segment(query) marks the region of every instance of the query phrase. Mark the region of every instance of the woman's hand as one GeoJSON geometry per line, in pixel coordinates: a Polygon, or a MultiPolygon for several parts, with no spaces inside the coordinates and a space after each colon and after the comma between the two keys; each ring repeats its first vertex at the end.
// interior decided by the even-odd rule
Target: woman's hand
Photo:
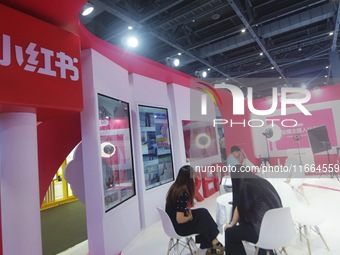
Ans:
{"type": "Polygon", "coordinates": [[[187,209],[185,213],[183,212],[177,212],[176,215],[176,220],[178,224],[182,224],[190,221],[193,219],[192,213],[190,209],[187,209]]]}
{"type": "Polygon", "coordinates": [[[188,221],[191,221],[193,218],[192,211],[189,209],[187,209],[187,211],[189,219],[188,221]]]}
{"type": "Polygon", "coordinates": [[[234,226],[234,224],[230,223],[229,223],[225,225],[224,230],[225,231],[227,231],[225,230],[234,226]]]}

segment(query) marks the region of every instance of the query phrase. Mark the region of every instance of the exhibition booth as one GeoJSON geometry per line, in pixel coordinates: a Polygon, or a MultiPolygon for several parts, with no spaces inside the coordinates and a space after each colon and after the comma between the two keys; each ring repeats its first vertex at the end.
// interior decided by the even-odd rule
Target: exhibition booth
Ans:
{"type": "MultiPolygon", "coordinates": [[[[190,164],[197,170],[196,183],[196,200],[201,201],[218,191],[222,173],[210,173],[204,169],[208,166],[223,166],[218,135],[224,134],[227,151],[234,145],[241,147],[247,160],[256,166],[260,166],[264,157],[270,165],[284,165],[287,158],[295,157],[304,163],[315,167],[337,163],[340,139],[340,118],[336,111],[340,105],[340,84],[309,90],[297,91],[290,88],[269,98],[254,99],[251,107],[248,101],[242,97],[244,112],[235,114],[236,95],[230,89],[218,88],[208,82],[203,82],[165,66],[115,47],[94,37],[77,20],[79,10],[86,1],[80,0],[70,2],[65,0],[63,4],[68,6],[68,11],[64,11],[57,2],[47,3],[40,1],[33,6],[17,1],[0,1],[1,20],[0,69],[1,92],[0,97],[0,143],[1,233],[2,255],[41,254],[40,208],[47,190],[57,170],[71,151],[75,149],[73,158],[66,166],[65,177],[71,185],[73,194],[85,205],[86,211],[89,254],[119,254],[136,235],[160,219],[155,207],[164,206],[166,193],[176,177],[178,169],[185,164],[190,164]],[[282,105],[287,105],[286,113],[282,114],[282,105]],[[284,94],[286,102],[280,102],[284,94]],[[260,113],[270,109],[265,115],[260,113]]],[[[309,167],[305,174],[315,175],[321,173],[309,167]]]]}

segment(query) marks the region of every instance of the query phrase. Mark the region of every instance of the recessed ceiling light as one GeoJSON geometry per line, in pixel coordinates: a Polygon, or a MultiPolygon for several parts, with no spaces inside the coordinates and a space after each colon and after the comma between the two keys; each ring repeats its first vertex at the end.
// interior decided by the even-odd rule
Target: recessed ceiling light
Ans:
{"type": "Polygon", "coordinates": [[[271,67],[272,71],[274,68],[275,67],[271,67]]]}
{"type": "Polygon", "coordinates": [[[328,66],[324,67],[327,69],[330,67],[328,66]]]}
{"type": "Polygon", "coordinates": [[[132,30],[134,28],[132,26],[128,26],[128,30],[132,30]]]}
{"type": "Polygon", "coordinates": [[[82,16],[86,16],[93,12],[94,8],[93,4],[90,2],[86,2],[88,3],[85,3],[82,9],[82,16]]]}
{"type": "Polygon", "coordinates": [[[331,36],[335,33],[332,32],[330,32],[329,35],[331,36]]]}
{"type": "Polygon", "coordinates": [[[219,19],[221,15],[217,13],[214,13],[211,17],[212,20],[218,20],[219,19]]]}
{"type": "Polygon", "coordinates": [[[180,52],[176,54],[179,56],[181,56],[183,54],[180,52]]]}
{"type": "Polygon", "coordinates": [[[262,52],[258,55],[263,56],[263,52],[262,52]]]}
{"type": "Polygon", "coordinates": [[[244,33],[246,32],[246,29],[242,29],[241,32],[244,33]]]}

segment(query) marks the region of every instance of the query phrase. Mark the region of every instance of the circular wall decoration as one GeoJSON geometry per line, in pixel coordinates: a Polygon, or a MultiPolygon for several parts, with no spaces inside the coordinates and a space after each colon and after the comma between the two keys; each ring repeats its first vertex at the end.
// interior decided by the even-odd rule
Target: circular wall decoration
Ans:
{"type": "Polygon", "coordinates": [[[208,148],[211,144],[211,139],[208,135],[204,133],[201,133],[197,135],[195,139],[195,143],[198,148],[204,149],[208,148]]]}
{"type": "Polygon", "coordinates": [[[272,130],[272,135],[268,140],[272,142],[275,142],[281,139],[282,135],[282,131],[281,129],[278,125],[274,124],[274,126],[273,124],[271,128],[272,130]]]}
{"type": "Polygon", "coordinates": [[[112,143],[108,142],[103,142],[101,145],[101,156],[107,158],[108,158],[115,154],[116,148],[112,143]]]}

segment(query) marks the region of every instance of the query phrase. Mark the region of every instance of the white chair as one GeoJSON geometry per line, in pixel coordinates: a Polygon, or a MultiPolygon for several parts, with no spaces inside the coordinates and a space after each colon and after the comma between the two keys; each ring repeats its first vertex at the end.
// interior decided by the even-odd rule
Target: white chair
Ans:
{"type": "Polygon", "coordinates": [[[304,193],[303,184],[305,180],[305,172],[303,168],[303,165],[301,165],[297,158],[289,157],[288,157],[285,162],[285,168],[286,166],[289,170],[290,168],[290,173],[288,177],[287,178],[287,182],[295,192],[303,197],[308,204],[310,203],[304,193]]]}
{"type": "Polygon", "coordinates": [[[193,236],[181,236],[177,234],[174,228],[170,218],[163,208],[157,207],[157,209],[160,215],[164,231],[170,238],[168,246],[167,255],[169,255],[172,250],[177,251],[177,254],[182,254],[182,253],[185,249],[189,249],[191,255],[195,254],[199,255],[199,252],[195,242],[192,237],[193,236]],[[185,241],[180,240],[185,238],[185,241]],[[181,246],[183,248],[180,250],[181,246]]]}
{"type": "Polygon", "coordinates": [[[327,249],[330,250],[323,236],[322,235],[318,226],[326,220],[327,216],[326,214],[318,209],[304,203],[300,202],[297,198],[295,193],[287,183],[283,182],[275,186],[275,187],[281,199],[283,205],[291,208],[293,220],[297,223],[301,241],[303,236],[307,243],[309,254],[311,255],[311,249],[309,239],[310,232],[313,231],[317,233],[320,237],[327,249]]]}
{"type": "MultiPolygon", "coordinates": [[[[256,248],[255,255],[257,255],[260,248],[268,250],[274,250],[280,249],[286,254],[285,246],[290,244],[295,234],[295,229],[290,210],[287,206],[282,208],[279,208],[268,210],[265,214],[262,221],[259,236],[258,242],[255,244],[256,248]]],[[[270,254],[267,250],[267,255],[270,254]]]]}
{"type": "Polygon", "coordinates": [[[220,195],[227,193],[232,192],[232,184],[230,175],[226,176],[223,176],[221,181],[220,188],[220,192],[219,190],[220,195]]]}

